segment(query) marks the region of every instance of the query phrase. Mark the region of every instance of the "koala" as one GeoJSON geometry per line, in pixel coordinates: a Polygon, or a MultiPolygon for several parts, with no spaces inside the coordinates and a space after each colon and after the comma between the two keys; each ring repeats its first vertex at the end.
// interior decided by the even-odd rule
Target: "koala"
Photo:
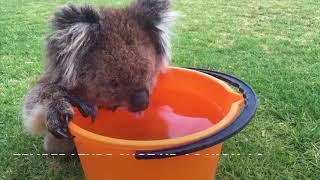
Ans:
{"type": "Polygon", "coordinates": [[[46,54],[44,71],[34,86],[27,94],[24,100],[22,110],[22,116],[25,127],[30,133],[44,136],[44,150],[49,153],[70,153],[75,152],[75,147],[67,127],[68,122],[73,118],[72,106],[77,107],[83,116],[95,119],[96,108],[106,108],[113,111],[120,106],[131,112],[140,112],[146,109],[149,103],[149,96],[159,73],[166,69],[170,61],[170,28],[175,19],[176,13],[171,10],[169,0],[137,0],[130,5],[124,8],[101,7],[97,9],[89,5],[77,6],[70,3],[56,12],[51,22],[53,32],[45,39],[46,45],[46,54]]]}

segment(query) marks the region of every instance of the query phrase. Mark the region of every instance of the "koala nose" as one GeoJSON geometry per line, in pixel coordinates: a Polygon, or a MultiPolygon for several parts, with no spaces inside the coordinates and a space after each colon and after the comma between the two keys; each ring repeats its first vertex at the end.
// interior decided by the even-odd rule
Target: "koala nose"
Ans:
{"type": "Polygon", "coordinates": [[[144,110],[148,107],[149,103],[149,95],[148,90],[144,89],[134,92],[130,99],[130,104],[129,111],[134,112],[138,112],[144,110]]]}

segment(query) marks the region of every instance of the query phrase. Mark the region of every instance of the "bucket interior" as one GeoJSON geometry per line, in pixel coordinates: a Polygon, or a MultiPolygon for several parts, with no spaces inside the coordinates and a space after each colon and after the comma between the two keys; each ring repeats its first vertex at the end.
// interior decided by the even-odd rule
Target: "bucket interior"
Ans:
{"type": "Polygon", "coordinates": [[[194,73],[176,70],[171,70],[159,76],[157,84],[150,97],[150,106],[142,113],[131,113],[121,108],[114,112],[102,108],[98,110],[96,119],[92,124],[90,119],[82,117],[77,110],[73,123],[86,130],[103,136],[120,139],[129,140],[159,140],[176,138],[193,134],[212,127],[219,123],[229,112],[233,103],[242,101],[242,96],[235,92],[225,84],[216,79],[210,78],[199,73],[194,73]]]}

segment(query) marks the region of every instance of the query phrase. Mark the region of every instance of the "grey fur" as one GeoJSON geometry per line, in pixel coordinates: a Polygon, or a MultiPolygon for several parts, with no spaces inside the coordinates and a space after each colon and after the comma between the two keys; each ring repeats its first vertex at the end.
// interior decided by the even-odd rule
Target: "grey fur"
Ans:
{"type": "Polygon", "coordinates": [[[39,83],[30,90],[25,98],[22,110],[23,121],[25,126],[27,130],[33,134],[45,136],[46,138],[44,146],[46,151],[51,152],[58,152],[57,149],[62,152],[68,152],[73,145],[72,141],[61,141],[57,138],[52,136],[48,129],[48,124],[57,121],[54,119],[49,119],[49,114],[61,112],[62,116],[67,113],[72,113],[71,104],[64,98],[67,94],[64,88],[62,88],[54,84],[39,83]],[[65,142],[60,145],[56,145],[53,150],[53,143],[56,144],[55,142],[65,142]],[[66,146],[66,142],[70,142],[68,146],[66,146]],[[50,137],[51,143],[49,141],[48,137],[50,137]]]}
{"type": "Polygon", "coordinates": [[[152,35],[158,45],[158,53],[161,54],[163,60],[165,64],[169,64],[171,57],[170,34],[170,30],[176,19],[177,13],[171,10],[170,4],[170,0],[138,0],[134,5],[134,10],[135,8],[138,14],[138,18],[145,19],[147,28],[153,33],[152,35]]]}
{"type": "Polygon", "coordinates": [[[44,142],[43,147],[44,145],[44,150],[48,153],[62,153],[66,154],[71,153],[75,151],[75,146],[72,140],[70,139],[59,139],[54,136],[50,133],[47,133],[44,138],[44,142]]]}
{"type": "Polygon", "coordinates": [[[163,53],[163,58],[166,63],[166,65],[168,65],[171,59],[171,40],[170,29],[176,18],[176,13],[172,11],[167,11],[169,12],[166,12],[162,15],[160,23],[159,22],[156,26],[159,30],[160,35],[159,38],[161,44],[164,50],[163,53]]]}
{"type": "Polygon", "coordinates": [[[73,4],[68,4],[68,5],[62,8],[58,11],[55,14],[53,19],[52,20],[52,25],[55,30],[59,30],[66,29],[72,26],[77,23],[100,24],[99,23],[100,19],[100,15],[99,14],[95,9],[88,5],[77,6],[73,4]]]}
{"type": "Polygon", "coordinates": [[[56,72],[54,73],[61,75],[56,79],[60,78],[64,84],[74,85],[77,77],[77,66],[82,57],[94,46],[99,36],[100,26],[100,16],[98,12],[89,6],[75,6],[71,4],[61,9],[61,10],[56,13],[52,21],[53,28],[55,31],[48,37],[46,41],[47,49],[47,68],[49,72],[53,72],[58,70],[61,72],[56,72]]]}

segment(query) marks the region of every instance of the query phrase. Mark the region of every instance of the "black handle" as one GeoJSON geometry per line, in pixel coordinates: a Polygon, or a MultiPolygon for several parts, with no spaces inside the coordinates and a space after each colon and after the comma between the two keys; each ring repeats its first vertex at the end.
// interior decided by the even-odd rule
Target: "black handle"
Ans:
{"type": "Polygon", "coordinates": [[[245,102],[245,106],[235,120],[228,126],[222,130],[217,133],[193,143],[183,145],[176,147],[154,150],[138,150],[135,155],[135,159],[157,159],[188,154],[207,148],[220,143],[227,139],[231,137],[243,129],[251,120],[254,116],[256,112],[257,106],[257,97],[253,89],[246,83],[238,78],[224,73],[213,71],[201,69],[193,68],[188,68],[202,72],[215,77],[228,83],[235,87],[239,88],[240,92],[243,94],[245,102]]]}

